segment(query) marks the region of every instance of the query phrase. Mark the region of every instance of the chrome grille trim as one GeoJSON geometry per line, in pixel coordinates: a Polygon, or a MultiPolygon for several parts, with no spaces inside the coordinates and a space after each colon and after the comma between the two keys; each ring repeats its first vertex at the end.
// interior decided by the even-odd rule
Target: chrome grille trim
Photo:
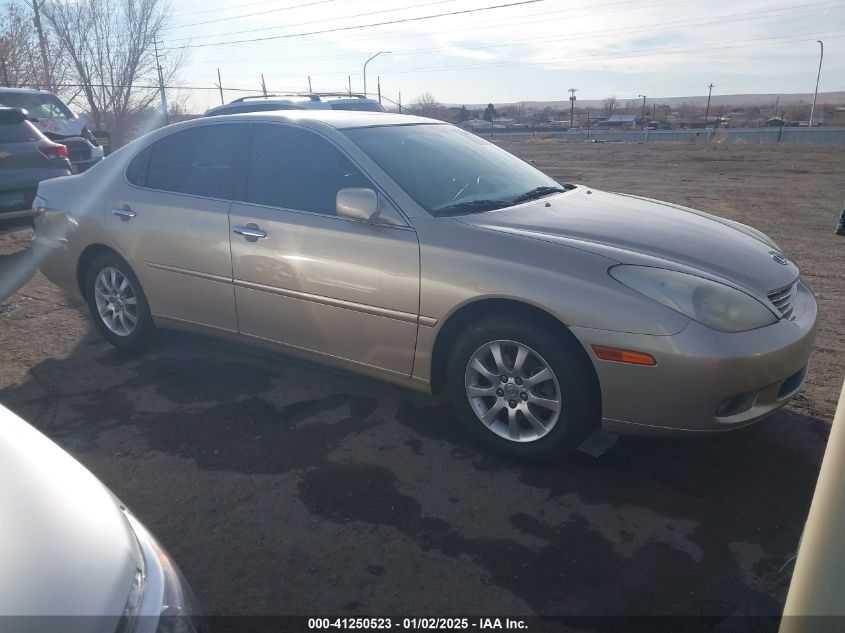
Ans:
{"type": "Polygon", "coordinates": [[[798,293],[798,280],[785,287],[771,291],[767,295],[769,299],[783,318],[789,318],[792,314],[794,306],[798,293]]]}

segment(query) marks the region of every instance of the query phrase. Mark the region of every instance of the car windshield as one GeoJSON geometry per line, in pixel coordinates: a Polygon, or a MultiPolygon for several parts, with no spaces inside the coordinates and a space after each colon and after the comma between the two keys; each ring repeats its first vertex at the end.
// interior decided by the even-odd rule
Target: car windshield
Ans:
{"type": "Polygon", "coordinates": [[[75,118],[73,114],[65,104],[57,97],[50,93],[6,93],[0,92],[0,103],[6,106],[26,109],[30,117],[37,118],[71,119],[75,118]]]}
{"type": "Polygon", "coordinates": [[[415,202],[435,216],[479,212],[512,205],[520,202],[565,190],[560,184],[510,153],[472,134],[449,125],[429,124],[416,124],[347,129],[344,133],[377,163],[415,202]]]}

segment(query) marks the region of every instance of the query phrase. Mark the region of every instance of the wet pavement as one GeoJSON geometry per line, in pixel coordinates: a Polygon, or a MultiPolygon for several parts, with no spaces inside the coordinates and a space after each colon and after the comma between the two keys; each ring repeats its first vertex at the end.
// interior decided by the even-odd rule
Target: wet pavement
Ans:
{"type": "Polygon", "coordinates": [[[68,449],[121,497],[158,536],[179,562],[209,613],[402,614],[619,614],[778,615],[791,574],[791,564],[811,497],[830,425],[786,410],[748,429],[701,441],[624,438],[599,459],[579,452],[548,465],[515,463],[476,449],[443,402],[371,380],[313,367],[264,351],[177,333],[160,333],[153,349],[136,356],[121,356],[90,330],[66,357],[45,359],[31,368],[29,379],[0,390],[0,400],[68,449]]]}

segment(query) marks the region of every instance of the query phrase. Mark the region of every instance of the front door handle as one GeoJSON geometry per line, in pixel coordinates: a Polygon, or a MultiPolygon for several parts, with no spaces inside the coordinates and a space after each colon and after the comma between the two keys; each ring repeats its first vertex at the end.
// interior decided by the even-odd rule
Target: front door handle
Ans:
{"type": "Polygon", "coordinates": [[[255,226],[234,226],[232,230],[237,234],[242,235],[248,238],[267,238],[267,232],[255,226]]]}
{"type": "Polygon", "coordinates": [[[128,206],[117,208],[111,209],[111,214],[115,216],[120,217],[122,220],[127,221],[137,216],[136,212],[132,211],[128,206]]]}

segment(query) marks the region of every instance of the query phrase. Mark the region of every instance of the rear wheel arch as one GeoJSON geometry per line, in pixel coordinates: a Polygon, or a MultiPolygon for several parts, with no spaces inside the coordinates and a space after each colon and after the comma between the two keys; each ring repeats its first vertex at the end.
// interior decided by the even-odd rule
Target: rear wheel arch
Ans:
{"type": "Polygon", "coordinates": [[[592,361],[580,342],[563,322],[539,307],[516,300],[492,298],[474,301],[461,307],[449,316],[441,327],[435,340],[432,352],[431,377],[431,389],[434,394],[442,393],[445,388],[450,349],[463,331],[473,323],[483,319],[498,317],[510,317],[543,326],[588,368],[590,379],[595,389],[596,400],[601,403],[601,388],[595,368],[592,361]]]}
{"type": "Polygon", "coordinates": [[[134,271],[122,255],[113,248],[107,246],[102,244],[96,243],[88,246],[83,250],[79,257],[77,262],[76,277],[77,283],[81,296],[87,300],[86,285],[88,270],[97,257],[103,254],[108,254],[113,255],[121,260],[129,269],[134,271]]]}

